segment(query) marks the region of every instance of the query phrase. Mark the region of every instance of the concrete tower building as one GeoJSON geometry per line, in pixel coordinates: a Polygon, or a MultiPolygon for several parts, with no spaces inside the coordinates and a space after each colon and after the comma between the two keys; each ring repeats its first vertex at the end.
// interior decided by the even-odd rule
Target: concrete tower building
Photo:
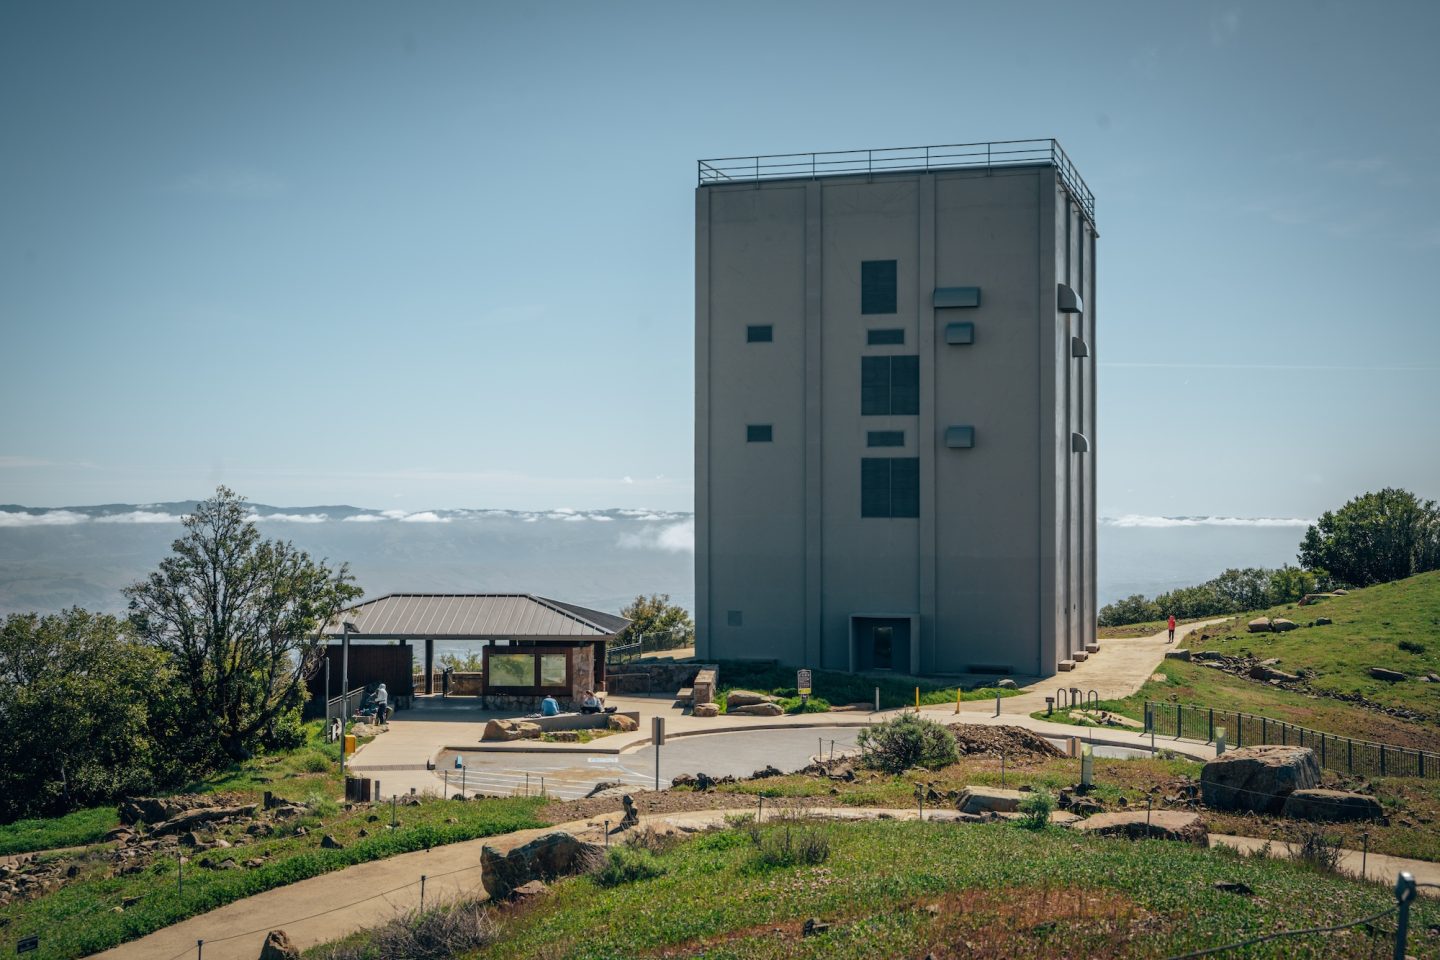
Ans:
{"type": "Polygon", "coordinates": [[[701,161],[696,201],[696,616],[700,657],[773,658],[789,664],[844,670],[888,669],[919,675],[986,673],[1048,675],[1095,637],[1095,229],[1093,196],[1056,141],[1020,142],[701,161]]]}

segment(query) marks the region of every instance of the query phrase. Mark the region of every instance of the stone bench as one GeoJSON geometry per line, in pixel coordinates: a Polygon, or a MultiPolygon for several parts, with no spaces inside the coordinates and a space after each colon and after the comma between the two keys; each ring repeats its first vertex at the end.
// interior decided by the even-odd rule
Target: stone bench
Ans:
{"type": "Polygon", "coordinates": [[[1068,659],[1059,661],[1057,665],[1059,672],[1066,672],[1074,670],[1076,665],[1074,660],[1068,659]]]}
{"type": "Polygon", "coordinates": [[[694,697],[694,692],[693,687],[683,687],[677,693],[675,699],[680,702],[685,703],[689,703],[693,701],[694,697]]]}

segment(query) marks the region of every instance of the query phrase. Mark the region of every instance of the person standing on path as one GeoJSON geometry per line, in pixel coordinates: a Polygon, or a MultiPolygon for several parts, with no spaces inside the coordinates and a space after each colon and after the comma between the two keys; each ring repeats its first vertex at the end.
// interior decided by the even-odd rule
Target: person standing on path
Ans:
{"type": "Polygon", "coordinates": [[[1176,617],[1172,614],[1168,618],[1168,638],[1167,643],[1173,643],[1175,638],[1176,622],[1176,617]]]}
{"type": "Polygon", "coordinates": [[[385,685],[382,681],[379,685],[375,694],[376,712],[377,725],[384,726],[388,715],[388,693],[385,685]]]}

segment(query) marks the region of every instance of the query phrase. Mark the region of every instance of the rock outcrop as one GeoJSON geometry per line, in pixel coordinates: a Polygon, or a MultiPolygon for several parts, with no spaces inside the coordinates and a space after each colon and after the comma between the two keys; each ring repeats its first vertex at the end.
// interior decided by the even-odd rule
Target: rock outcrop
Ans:
{"type": "Polygon", "coordinates": [[[1286,796],[1283,807],[1283,815],[1288,818],[1320,822],[1331,822],[1384,820],[1384,809],[1374,797],[1349,791],[1322,789],[1298,789],[1286,796]]]}
{"type": "Polygon", "coordinates": [[[1266,745],[1236,749],[1206,763],[1201,774],[1202,797],[1205,805],[1220,810],[1245,810],[1264,813],[1279,813],[1288,795],[1294,791],[1319,787],[1320,769],[1313,751],[1307,747],[1266,745]]]}
{"type": "Polygon", "coordinates": [[[1149,838],[1173,840],[1203,845],[1208,843],[1208,833],[1199,815],[1190,812],[1160,810],[1151,812],[1139,811],[1100,813],[1072,825],[1072,829],[1093,835],[1125,837],[1132,840],[1149,838]]]}
{"type": "Polygon", "coordinates": [[[556,831],[544,835],[505,854],[488,845],[482,847],[480,858],[482,885],[492,900],[508,899],[518,888],[534,880],[549,882],[558,878],[591,870],[599,864],[604,852],[602,847],[582,841],[564,831],[556,831]]]}

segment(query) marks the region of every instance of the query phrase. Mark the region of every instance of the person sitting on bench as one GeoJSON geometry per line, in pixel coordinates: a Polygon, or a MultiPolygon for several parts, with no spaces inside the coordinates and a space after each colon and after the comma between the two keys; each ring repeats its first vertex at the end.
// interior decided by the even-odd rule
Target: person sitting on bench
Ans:
{"type": "Polygon", "coordinates": [[[603,705],[597,694],[592,690],[585,691],[581,706],[581,713],[588,714],[598,713],[602,711],[603,705]]]}
{"type": "Polygon", "coordinates": [[[560,713],[558,701],[552,696],[548,695],[542,700],[541,709],[542,716],[549,717],[557,716],[560,713]]]}

